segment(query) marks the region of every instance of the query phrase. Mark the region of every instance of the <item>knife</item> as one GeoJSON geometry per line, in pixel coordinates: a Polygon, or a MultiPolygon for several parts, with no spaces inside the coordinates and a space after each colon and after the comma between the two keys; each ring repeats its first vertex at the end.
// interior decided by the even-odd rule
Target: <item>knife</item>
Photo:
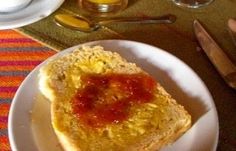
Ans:
{"type": "Polygon", "coordinates": [[[228,30],[232,40],[235,46],[236,46],[236,33],[233,33],[233,31],[229,29],[230,30],[228,30]]]}
{"type": "Polygon", "coordinates": [[[234,63],[233,63],[219,46],[214,40],[207,32],[198,20],[194,20],[193,25],[194,31],[197,38],[202,48],[210,60],[223,78],[230,87],[236,90],[236,67],[234,63]]]}
{"type": "Polygon", "coordinates": [[[229,19],[228,22],[228,30],[232,40],[236,47],[236,20],[232,19],[229,19]]]}

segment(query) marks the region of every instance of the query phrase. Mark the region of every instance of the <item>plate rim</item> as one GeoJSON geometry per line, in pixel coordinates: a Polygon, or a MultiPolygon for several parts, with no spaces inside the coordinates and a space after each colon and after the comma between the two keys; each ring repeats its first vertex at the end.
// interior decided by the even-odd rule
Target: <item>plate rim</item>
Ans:
{"type": "Polygon", "coordinates": [[[156,46],[149,44],[141,42],[129,40],[115,39],[108,39],[104,40],[99,40],[82,43],[65,49],[51,56],[50,57],[43,61],[32,70],[25,78],[21,84],[16,92],[14,97],[13,97],[9,112],[8,119],[8,132],[10,145],[12,148],[16,147],[16,143],[14,141],[14,137],[12,133],[13,129],[13,125],[10,123],[12,123],[13,115],[14,110],[16,101],[17,101],[17,97],[19,94],[22,88],[31,76],[33,74],[38,71],[41,67],[49,61],[49,60],[59,58],[57,57],[63,56],[71,52],[75,49],[80,47],[84,45],[91,45],[100,43],[105,42],[113,42],[117,43],[120,42],[135,43],[138,45],[143,45],[154,48],[162,53],[164,53],[170,57],[171,57],[177,60],[187,67],[198,79],[200,83],[204,88],[207,93],[208,97],[209,95],[211,106],[212,104],[211,109],[212,109],[216,119],[215,118],[216,122],[217,126],[216,125],[217,131],[216,136],[214,142],[214,144],[212,144],[213,150],[216,151],[218,145],[219,139],[219,119],[217,110],[212,96],[209,90],[203,81],[193,69],[187,64],[176,56],[156,46]]]}
{"type": "MultiPolygon", "coordinates": [[[[36,13],[35,15],[31,15],[30,17],[17,18],[16,20],[4,21],[2,21],[0,20],[2,23],[0,25],[0,30],[12,29],[17,28],[31,24],[43,19],[47,17],[54,12],[63,4],[65,0],[55,0],[55,4],[49,7],[46,8],[48,9],[44,9],[40,11],[36,11],[36,13]],[[41,14],[36,14],[38,13],[40,13],[41,14]],[[47,11],[46,12],[46,13],[43,12],[47,11]],[[13,23],[11,22],[14,21],[13,23]],[[28,20],[25,20],[26,19],[28,20]]],[[[10,13],[0,13],[0,15],[8,16],[12,16],[16,13],[24,13],[25,9],[28,8],[28,9],[33,6],[36,0],[32,0],[26,7],[20,10],[10,13]]],[[[41,2],[42,3],[48,1],[52,1],[50,0],[40,0],[41,2]]]]}

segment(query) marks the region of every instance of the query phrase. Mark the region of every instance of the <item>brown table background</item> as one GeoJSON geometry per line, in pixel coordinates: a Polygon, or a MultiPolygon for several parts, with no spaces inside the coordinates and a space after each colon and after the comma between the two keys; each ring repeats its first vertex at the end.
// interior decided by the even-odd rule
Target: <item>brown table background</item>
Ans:
{"type": "Polygon", "coordinates": [[[177,20],[174,24],[166,25],[161,24],[157,25],[119,24],[110,25],[93,33],[87,33],[77,32],[56,26],[53,21],[53,15],[60,13],[67,13],[71,14],[76,13],[84,14],[77,6],[76,0],[65,0],[65,2],[59,10],[47,18],[35,23],[16,30],[29,36],[59,51],[74,45],[90,41],[105,39],[127,39],[142,42],[156,46],[169,52],[181,59],[195,71],[206,84],[212,95],[216,105],[219,117],[220,127],[220,134],[218,148],[219,151],[236,151],[236,92],[227,86],[203,52],[199,50],[199,45],[194,37],[192,25],[194,19],[199,19],[219,44],[236,64],[236,48],[230,38],[227,27],[227,20],[230,18],[236,18],[236,0],[216,0],[210,5],[206,7],[198,9],[192,9],[182,8],[175,5],[169,0],[129,0],[129,7],[115,16],[157,16],[167,14],[174,14],[177,16],[177,20]]]}

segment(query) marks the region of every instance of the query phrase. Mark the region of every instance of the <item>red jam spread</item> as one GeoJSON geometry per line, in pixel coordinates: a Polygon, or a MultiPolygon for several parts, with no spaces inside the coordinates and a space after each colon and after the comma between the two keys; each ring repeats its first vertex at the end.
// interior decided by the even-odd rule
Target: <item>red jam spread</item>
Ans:
{"type": "Polygon", "coordinates": [[[146,103],[152,100],[154,96],[154,90],[156,86],[156,83],[154,79],[148,75],[144,74],[116,74],[98,75],[85,75],[81,77],[82,85],[83,85],[81,89],[79,89],[72,100],[73,112],[79,119],[82,123],[88,125],[92,127],[100,127],[112,123],[118,123],[128,118],[130,107],[135,104],[139,104],[146,103]]]}

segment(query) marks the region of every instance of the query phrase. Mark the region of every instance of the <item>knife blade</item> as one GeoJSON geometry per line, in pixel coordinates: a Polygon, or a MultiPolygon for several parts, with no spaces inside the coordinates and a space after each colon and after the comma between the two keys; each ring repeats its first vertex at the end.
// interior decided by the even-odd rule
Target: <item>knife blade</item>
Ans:
{"type": "Polygon", "coordinates": [[[236,90],[236,67],[235,65],[228,57],[220,47],[215,41],[208,33],[200,23],[198,20],[194,20],[193,25],[194,30],[196,38],[197,38],[199,43],[206,54],[215,67],[226,82],[228,85],[236,90]]]}
{"type": "Polygon", "coordinates": [[[236,33],[235,33],[231,30],[230,29],[228,30],[231,37],[232,41],[236,47],[236,33]]]}

